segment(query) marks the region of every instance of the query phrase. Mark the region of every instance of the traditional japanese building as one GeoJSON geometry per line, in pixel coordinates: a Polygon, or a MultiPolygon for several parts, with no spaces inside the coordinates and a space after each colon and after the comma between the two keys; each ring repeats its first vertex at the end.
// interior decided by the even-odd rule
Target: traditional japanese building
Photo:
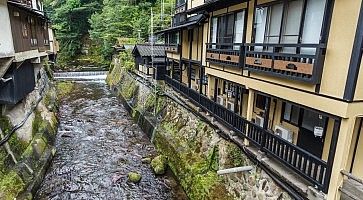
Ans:
{"type": "Polygon", "coordinates": [[[363,41],[363,1],[329,0],[183,0],[177,0],[172,27],[157,33],[164,35],[167,60],[167,70],[166,83],[185,96],[189,98],[198,106],[210,113],[245,140],[246,148],[257,158],[263,157],[261,164],[294,192],[304,198],[349,199],[360,198],[363,175],[363,139],[362,135],[363,97],[362,53],[363,41]]]}
{"type": "Polygon", "coordinates": [[[53,31],[50,27],[48,18],[44,15],[42,2],[38,0],[29,1],[7,0],[0,0],[0,25],[1,29],[0,46],[0,104],[6,105],[7,104],[13,105],[19,102],[29,93],[33,90],[36,84],[37,75],[44,61],[48,59],[48,55],[51,55],[51,60],[55,61],[55,56],[58,49],[58,45],[55,39],[53,31]]]}
{"type": "Polygon", "coordinates": [[[154,44],[156,45],[146,44],[139,44],[135,46],[132,52],[132,53],[135,59],[135,68],[136,70],[144,75],[149,76],[156,80],[164,80],[164,76],[166,72],[166,68],[165,61],[166,58],[164,45],[160,45],[154,44]]]}

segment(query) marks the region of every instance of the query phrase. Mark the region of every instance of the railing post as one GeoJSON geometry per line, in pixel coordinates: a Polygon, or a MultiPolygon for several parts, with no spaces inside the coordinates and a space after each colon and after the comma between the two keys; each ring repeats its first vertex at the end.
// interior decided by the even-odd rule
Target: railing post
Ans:
{"type": "Polygon", "coordinates": [[[268,128],[269,114],[271,102],[271,98],[269,97],[265,97],[266,99],[265,109],[264,116],[263,130],[265,130],[260,134],[262,134],[261,139],[261,148],[264,148],[265,147],[266,139],[266,135],[268,128]]]}

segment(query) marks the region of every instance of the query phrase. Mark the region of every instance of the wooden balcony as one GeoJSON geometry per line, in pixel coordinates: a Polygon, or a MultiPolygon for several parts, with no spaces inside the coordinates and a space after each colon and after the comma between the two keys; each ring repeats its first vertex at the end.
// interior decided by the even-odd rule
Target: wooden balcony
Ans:
{"type": "Polygon", "coordinates": [[[244,55],[244,46],[240,43],[229,44],[215,43],[207,43],[206,56],[206,61],[214,64],[221,65],[225,65],[233,67],[242,67],[243,65],[243,59],[240,57],[244,55]]]}
{"type": "Polygon", "coordinates": [[[212,114],[217,119],[236,132],[237,132],[240,137],[248,139],[253,145],[257,147],[263,152],[277,160],[286,167],[294,171],[317,188],[326,192],[329,182],[330,174],[329,174],[327,162],[317,157],[305,150],[285,140],[279,136],[268,130],[264,129],[256,124],[251,122],[223,106],[218,104],[207,97],[181,83],[176,80],[174,80],[168,76],[165,76],[165,82],[174,89],[191,100],[195,104],[212,114]]]}
{"type": "Polygon", "coordinates": [[[171,53],[179,54],[180,52],[181,46],[178,44],[165,44],[165,51],[171,53]]]}
{"type": "Polygon", "coordinates": [[[285,78],[316,84],[320,83],[324,62],[326,47],[325,45],[313,44],[245,44],[246,48],[245,55],[245,69],[254,72],[285,78]]]}

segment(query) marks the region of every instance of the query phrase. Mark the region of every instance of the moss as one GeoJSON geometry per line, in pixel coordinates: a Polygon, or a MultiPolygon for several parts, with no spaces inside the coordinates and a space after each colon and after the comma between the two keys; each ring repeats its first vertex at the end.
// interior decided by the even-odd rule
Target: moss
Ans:
{"type": "Polygon", "coordinates": [[[120,92],[120,95],[127,100],[131,100],[135,95],[136,94],[138,89],[138,85],[134,82],[136,81],[129,81],[125,82],[122,86],[122,88],[120,92]]]}
{"type": "Polygon", "coordinates": [[[1,179],[0,184],[0,199],[11,200],[15,199],[22,190],[24,189],[25,185],[22,180],[20,176],[14,171],[11,171],[1,179]]]}
{"type": "Polygon", "coordinates": [[[165,156],[160,155],[160,156],[155,157],[151,162],[152,170],[153,168],[154,173],[158,175],[162,175],[165,174],[167,165],[167,160],[165,156]]]}
{"type": "MultiPolygon", "coordinates": [[[[15,132],[10,138],[8,141],[8,143],[12,151],[15,155],[17,157],[19,157],[25,150],[28,145],[28,143],[19,139],[16,134],[15,132]]],[[[12,129],[12,126],[10,121],[8,117],[4,116],[0,116],[0,126],[2,130],[4,135],[6,135],[10,133],[12,129]]]]}
{"type": "Polygon", "coordinates": [[[137,172],[129,172],[128,175],[128,180],[131,182],[136,183],[140,182],[141,178],[142,178],[140,174],[137,172]]]}
{"type": "Polygon", "coordinates": [[[59,98],[63,98],[68,95],[72,91],[74,87],[74,83],[67,81],[62,81],[64,82],[59,82],[56,84],[56,88],[57,92],[59,98]]]}
{"type": "Polygon", "coordinates": [[[243,153],[237,145],[230,143],[229,145],[228,143],[227,150],[228,161],[226,164],[227,166],[225,167],[237,167],[246,165],[247,163],[246,159],[243,155],[243,153]]]}

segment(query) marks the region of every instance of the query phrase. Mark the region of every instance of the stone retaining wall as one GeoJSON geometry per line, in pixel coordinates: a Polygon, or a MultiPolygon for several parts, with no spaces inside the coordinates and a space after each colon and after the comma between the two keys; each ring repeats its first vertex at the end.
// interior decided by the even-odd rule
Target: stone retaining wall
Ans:
{"type": "Polygon", "coordinates": [[[174,100],[165,96],[165,86],[161,85],[157,87],[157,91],[145,85],[143,80],[121,69],[121,64],[113,66],[117,74],[111,72],[108,80],[111,86],[119,95],[134,117],[134,119],[142,128],[146,120],[151,127],[146,128],[146,132],[152,133],[152,139],[159,153],[167,157],[169,166],[183,187],[190,199],[283,199],[291,199],[291,197],[285,192],[262,170],[257,166],[241,151],[237,145],[221,137],[213,127],[188,109],[182,106],[174,100]],[[216,170],[251,165],[255,168],[250,172],[246,173],[238,173],[221,176],[218,175],[216,170]],[[154,97],[156,92],[159,97],[154,97]],[[115,76],[117,80],[113,79],[115,76]]]}
{"type": "Polygon", "coordinates": [[[32,199],[32,194],[34,194],[39,186],[42,180],[46,170],[55,152],[54,145],[55,136],[57,128],[57,119],[54,112],[57,108],[56,92],[50,84],[47,74],[42,66],[37,66],[41,78],[37,80],[36,89],[28,95],[23,101],[12,107],[4,107],[2,115],[0,117],[0,125],[2,137],[8,134],[12,127],[20,123],[28,113],[31,113],[29,117],[25,122],[23,126],[14,133],[6,145],[0,147],[0,199],[32,199]],[[42,99],[34,110],[33,109],[40,98],[42,99]]]}

